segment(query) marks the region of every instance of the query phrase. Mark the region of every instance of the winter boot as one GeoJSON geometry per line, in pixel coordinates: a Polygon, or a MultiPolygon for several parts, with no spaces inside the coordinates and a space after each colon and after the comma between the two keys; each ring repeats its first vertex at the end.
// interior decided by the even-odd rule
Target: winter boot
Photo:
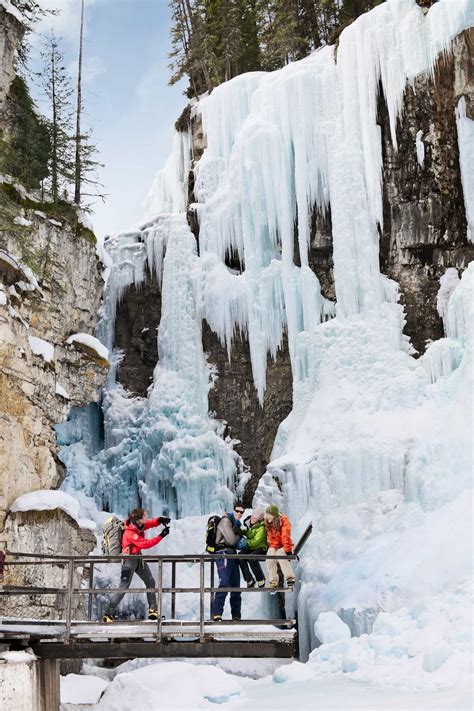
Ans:
{"type": "Polygon", "coordinates": [[[148,615],[148,619],[153,621],[157,621],[158,619],[158,612],[156,608],[149,608],[148,615]]]}
{"type": "Polygon", "coordinates": [[[103,622],[106,623],[110,623],[114,622],[114,617],[111,615],[107,613],[103,615],[103,622]]]}
{"type": "Polygon", "coordinates": [[[213,614],[212,617],[212,621],[217,622],[221,622],[222,620],[222,615],[218,614],[213,614]]]}
{"type": "Polygon", "coordinates": [[[232,621],[241,621],[241,617],[239,616],[233,616],[232,619],[232,621]]]}
{"type": "Polygon", "coordinates": [[[265,587],[266,581],[267,580],[264,579],[257,581],[257,584],[259,588],[261,588],[265,587]]]}
{"type": "Polygon", "coordinates": [[[247,588],[251,588],[255,587],[255,581],[253,578],[247,581],[247,588]]]}
{"type": "Polygon", "coordinates": [[[272,580],[271,582],[270,580],[269,587],[270,589],[274,589],[278,588],[278,580],[272,580]]]}
{"type": "Polygon", "coordinates": [[[295,578],[291,576],[289,577],[287,577],[286,581],[289,588],[294,588],[295,584],[295,578]]]}

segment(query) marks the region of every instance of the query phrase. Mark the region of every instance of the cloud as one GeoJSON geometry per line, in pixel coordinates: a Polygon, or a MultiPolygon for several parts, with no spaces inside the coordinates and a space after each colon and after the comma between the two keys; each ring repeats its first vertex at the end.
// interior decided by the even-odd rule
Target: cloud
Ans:
{"type": "MultiPolygon", "coordinates": [[[[39,24],[35,28],[37,35],[49,33],[52,28],[57,35],[69,42],[78,42],[79,37],[80,21],[81,4],[80,0],[39,0],[39,4],[44,8],[50,10],[57,10],[59,14],[53,15],[48,15],[40,20],[39,24]]],[[[92,6],[97,3],[97,0],[85,0],[85,31],[87,34],[88,9],[92,6]]]]}
{"type": "MultiPolygon", "coordinates": [[[[85,86],[90,85],[99,77],[107,73],[107,68],[105,63],[102,58],[96,55],[91,55],[93,56],[86,55],[83,66],[82,78],[82,82],[85,86]]],[[[77,58],[69,63],[66,70],[69,77],[74,81],[77,79],[78,64],[77,58]]]]}
{"type": "Polygon", "coordinates": [[[135,88],[135,94],[137,98],[140,109],[146,111],[155,106],[159,98],[159,94],[162,89],[167,86],[169,78],[169,73],[167,68],[163,62],[156,62],[148,67],[142,75],[135,88]]]}

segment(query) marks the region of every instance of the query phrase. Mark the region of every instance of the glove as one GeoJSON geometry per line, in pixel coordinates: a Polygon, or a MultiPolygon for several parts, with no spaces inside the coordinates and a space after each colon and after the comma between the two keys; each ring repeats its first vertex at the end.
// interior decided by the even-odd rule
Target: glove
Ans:
{"type": "Polygon", "coordinates": [[[161,532],[160,535],[163,538],[169,535],[170,531],[170,530],[166,525],[161,532]]]}
{"type": "Polygon", "coordinates": [[[170,523],[171,519],[167,517],[161,516],[159,518],[160,524],[167,525],[170,523]]]}

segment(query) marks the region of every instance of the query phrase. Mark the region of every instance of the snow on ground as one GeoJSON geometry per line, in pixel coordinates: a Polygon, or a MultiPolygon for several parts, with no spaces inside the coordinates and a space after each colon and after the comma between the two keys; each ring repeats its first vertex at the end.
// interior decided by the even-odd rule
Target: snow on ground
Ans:
{"type": "Polygon", "coordinates": [[[88,675],[69,674],[60,678],[60,696],[62,704],[95,704],[99,699],[104,689],[108,686],[108,682],[96,676],[88,675]]]}
{"type": "MultiPolygon", "coordinates": [[[[272,675],[256,680],[226,673],[218,665],[210,666],[181,661],[164,661],[160,663],[152,663],[131,671],[119,671],[112,682],[96,678],[105,690],[99,702],[91,705],[71,706],[65,700],[75,698],[77,703],[89,704],[89,676],[84,676],[85,682],[79,682],[80,678],[72,674],[66,697],[63,678],[61,686],[62,711],[77,709],[100,711],[131,711],[145,708],[149,711],[167,711],[173,709],[196,711],[200,709],[274,709],[307,711],[337,709],[348,711],[352,709],[387,709],[429,711],[436,709],[459,711],[472,708],[472,697],[468,686],[445,690],[407,690],[394,685],[383,688],[345,678],[312,678],[308,676],[305,665],[299,665],[291,680],[284,679],[279,670],[272,675]]],[[[249,660],[256,670],[265,660],[249,660]]],[[[284,665],[283,670],[292,668],[284,665]]]]}

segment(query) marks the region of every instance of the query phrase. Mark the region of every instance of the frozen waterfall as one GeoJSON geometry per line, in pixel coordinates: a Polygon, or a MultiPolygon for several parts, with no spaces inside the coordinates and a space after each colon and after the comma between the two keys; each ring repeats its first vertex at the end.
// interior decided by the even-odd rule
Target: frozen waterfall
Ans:
{"type": "MultiPolygon", "coordinates": [[[[278,71],[249,73],[222,84],[193,107],[193,120],[202,120],[207,147],[195,168],[194,209],[200,225],[198,250],[186,219],[187,175],[191,163],[189,134],[176,134],[172,156],[156,179],[147,201],[147,222],[137,230],[110,238],[105,245],[113,261],[98,334],[114,355],[103,404],[104,427],[102,448],[85,433],[98,422],[93,409],[58,428],[61,453],[69,472],[65,486],[82,491],[84,507],[92,496],[98,504],[122,513],[140,501],[157,514],[164,508],[181,517],[222,510],[231,503],[239,461],[230,443],[223,438],[222,424],[208,415],[207,399],[212,377],[202,349],[201,323],[204,318],[231,354],[233,336],[240,331],[249,341],[254,384],[263,402],[268,354],[274,358],[287,332],[293,375],[293,410],[279,428],[268,470],[260,482],[254,502],[281,504],[300,530],[312,519],[315,530],[300,564],[298,605],[303,656],[318,644],[314,624],[320,611],[342,610],[358,633],[368,632],[378,609],[389,613],[415,603],[424,594],[416,575],[421,570],[427,595],[444,595],[469,574],[469,520],[466,491],[470,486],[470,434],[472,374],[473,268],[447,271],[441,281],[438,305],[446,336],[432,343],[418,361],[404,332],[405,318],[397,284],[381,274],[379,266],[379,230],[382,225],[381,135],[376,116],[378,93],[382,89],[388,110],[393,148],[397,150],[396,127],[406,86],[421,72],[431,72],[440,53],[447,51],[455,35],[474,24],[473,0],[441,0],[425,12],[412,0],[389,0],[362,16],[341,34],[338,48],[326,47],[278,71]],[[115,308],[130,284],[143,285],[149,270],[162,284],[162,315],[158,335],[159,361],[146,399],[132,397],[115,382],[119,354],[113,351],[115,308]],[[308,259],[314,210],[331,220],[336,304],[325,299],[308,259]]],[[[472,125],[460,100],[456,117],[467,220],[473,216],[472,125]]]]}

